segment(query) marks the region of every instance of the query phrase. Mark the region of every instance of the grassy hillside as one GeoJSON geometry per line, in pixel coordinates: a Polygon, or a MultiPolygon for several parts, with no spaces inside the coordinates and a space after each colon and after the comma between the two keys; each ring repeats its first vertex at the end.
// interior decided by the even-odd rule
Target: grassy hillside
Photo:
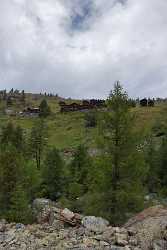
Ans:
{"type": "MultiPolygon", "coordinates": [[[[60,113],[59,102],[60,99],[55,97],[46,97],[48,103],[51,108],[52,114],[46,121],[48,130],[48,141],[49,145],[53,145],[62,150],[72,149],[82,143],[85,143],[89,146],[93,147],[95,144],[95,137],[98,132],[97,128],[85,128],[84,113],[80,112],[70,112],[64,114],[60,113]]],[[[155,122],[157,120],[160,113],[163,108],[163,105],[157,105],[154,107],[137,107],[132,109],[132,111],[136,116],[136,129],[145,133],[148,133],[155,122]]],[[[33,118],[14,116],[11,117],[3,114],[0,114],[0,126],[2,126],[7,122],[11,120],[13,122],[20,125],[26,132],[29,132],[34,122],[37,118],[33,118]]],[[[31,106],[35,107],[39,106],[40,102],[45,97],[38,95],[27,94],[26,97],[26,106],[31,106]]],[[[20,111],[24,108],[21,104],[16,102],[9,108],[16,111],[20,111]]],[[[1,109],[5,107],[5,105],[1,100],[1,109]]],[[[74,100],[66,100],[68,103],[74,100]]]]}

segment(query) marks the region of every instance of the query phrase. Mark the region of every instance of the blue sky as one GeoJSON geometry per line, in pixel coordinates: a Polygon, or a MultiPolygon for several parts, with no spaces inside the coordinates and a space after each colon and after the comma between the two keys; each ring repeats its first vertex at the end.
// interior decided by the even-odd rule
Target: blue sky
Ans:
{"type": "Polygon", "coordinates": [[[151,96],[167,96],[167,34],[166,30],[167,18],[167,0],[161,0],[83,0],[0,0],[0,7],[1,12],[0,21],[0,89],[18,88],[33,92],[38,92],[45,91],[57,93],[65,97],[86,98],[93,97],[102,98],[107,96],[116,80],[120,80],[130,95],[136,97],[151,96]]]}
{"type": "Polygon", "coordinates": [[[81,2],[79,2],[80,7],[80,11],[74,11],[74,12],[71,16],[71,29],[75,31],[75,30],[82,31],[83,31],[83,28],[86,21],[87,23],[87,19],[90,19],[88,18],[92,15],[93,9],[92,11],[93,6],[92,6],[93,4],[91,0],[86,0],[81,2]]]}

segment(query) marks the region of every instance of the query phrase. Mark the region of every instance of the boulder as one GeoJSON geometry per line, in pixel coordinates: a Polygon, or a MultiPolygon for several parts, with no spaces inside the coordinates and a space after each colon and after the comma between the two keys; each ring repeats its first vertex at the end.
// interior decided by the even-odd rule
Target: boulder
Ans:
{"type": "Polygon", "coordinates": [[[51,200],[42,198],[38,198],[33,201],[33,206],[32,207],[35,213],[36,212],[37,213],[41,211],[44,207],[48,207],[51,206],[52,203],[51,200]]]}
{"type": "Polygon", "coordinates": [[[61,215],[64,217],[68,220],[72,220],[74,218],[75,214],[68,209],[66,208],[62,210],[61,215]]]}
{"type": "Polygon", "coordinates": [[[86,229],[97,233],[101,233],[105,231],[109,225],[109,222],[106,220],[100,217],[91,216],[87,216],[82,219],[82,224],[86,229]]]}

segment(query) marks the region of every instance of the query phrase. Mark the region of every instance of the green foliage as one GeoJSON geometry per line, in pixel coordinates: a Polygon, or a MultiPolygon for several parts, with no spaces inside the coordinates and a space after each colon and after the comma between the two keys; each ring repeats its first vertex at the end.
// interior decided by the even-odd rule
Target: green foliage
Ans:
{"type": "Polygon", "coordinates": [[[31,134],[29,140],[29,151],[31,154],[36,163],[38,169],[40,169],[41,165],[41,160],[45,147],[47,143],[47,139],[46,137],[47,135],[46,128],[44,120],[40,119],[35,122],[34,125],[31,130],[31,134]]]}
{"type": "Polygon", "coordinates": [[[21,127],[19,126],[16,127],[12,124],[14,123],[9,122],[6,126],[2,128],[1,139],[1,145],[3,146],[7,146],[11,145],[16,148],[19,152],[23,151],[24,143],[23,135],[23,131],[21,127]]]}
{"type": "Polygon", "coordinates": [[[90,111],[86,113],[85,116],[85,125],[87,128],[92,127],[96,127],[97,125],[97,112],[95,111],[90,111]]]}
{"type": "Polygon", "coordinates": [[[49,116],[51,112],[50,107],[49,107],[47,102],[46,99],[43,99],[40,104],[39,109],[40,107],[40,117],[41,117],[45,118],[49,116]]]}
{"type": "Polygon", "coordinates": [[[162,142],[159,150],[159,163],[158,167],[159,165],[158,172],[159,182],[161,187],[161,191],[166,197],[167,191],[167,136],[164,136],[163,140],[162,138],[162,142]]]}
{"type": "Polygon", "coordinates": [[[34,162],[30,160],[29,160],[25,163],[24,164],[24,176],[22,180],[22,184],[24,188],[24,190],[27,190],[27,195],[29,200],[31,201],[37,197],[41,197],[41,191],[42,175],[40,170],[39,170],[34,162]]]}
{"type": "Polygon", "coordinates": [[[160,186],[160,178],[159,174],[160,168],[160,153],[161,149],[160,148],[155,145],[157,145],[156,140],[152,135],[150,138],[149,136],[147,142],[148,144],[145,150],[145,152],[146,156],[145,156],[147,164],[149,168],[149,170],[147,174],[146,183],[147,188],[149,193],[155,193],[159,190],[160,186]]]}
{"type": "Polygon", "coordinates": [[[69,187],[69,196],[73,199],[75,199],[82,194],[83,194],[88,190],[89,182],[89,172],[91,168],[91,160],[89,156],[86,148],[82,145],[80,145],[77,149],[74,155],[74,157],[69,167],[70,169],[70,179],[71,181],[69,187]]]}
{"type": "Polygon", "coordinates": [[[28,224],[32,223],[33,219],[32,212],[32,210],[30,206],[29,200],[27,196],[27,193],[24,191],[23,186],[19,185],[18,184],[11,195],[11,204],[10,209],[8,213],[8,219],[17,223],[21,223],[28,224]]]}
{"type": "Polygon", "coordinates": [[[66,206],[71,208],[74,211],[79,212],[83,212],[84,207],[82,203],[80,203],[80,199],[88,192],[89,187],[91,183],[91,174],[90,174],[92,170],[92,162],[90,157],[87,151],[87,149],[84,145],[80,145],[75,152],[72,160],[68,166],[68,170],[70,170],[66,172],[67,179],[66,177],[65,193],[65,197],[63,197],[63,202],[66,206]]]}
{"type": "Polygon", "coordinates": [[[158,118],[155,123],[152,129],[152,134],[153,134],[150,140],[149,139],[149,144],[147,154],[147,159],[149,167],[149,172],[147,180],[147,184],[149,191],[153,193],[157,193],[161,195],[166,196],[167,192],[167,187],[166,189],[167,183],[167,132],[167,117],[166,115],[167,109],[165,105],[164,107],[159,114],[158,118]]]}
{"type": "Polygon", "coordinates": [[[12,144],[14,140],[14,127],[13,123],[9,122],[6,126],[2,128],[1,137],[1,144],[7,144],[11,143],[12,144]]]}
{"type": "Polygon", "coordinates": [[[0,154],[0,188],[1,186],[0,193],[0,209],[1,211],[5,211],[9,209],[10,208],[10,204],[11,194],[15,188],[19,180],[23,178],[23,162],[24,162],[22,157],[13,146],[9,146],[4,149],[1,149],[0,154]]]}
{"type": "Polygon", "coordinates": [[[57,149],[55,147],[47,152],[45,162],[44,160],[43,175],[43,183],[45,187],[46,196],[51,199],[54,200],[61,196],[63,191],[64,181],[64,163],[57,149]]]}
{"type": "Polygon", "coordinates": [[[0,212],[0,216],[7,219],[11,221],[15,220],[17,222],[27,223],[31,221],[31,217],[29,203],[35,196],[38,190],[40,183],[40,175],[39,173],[28,159],[25,159],[26,152],[24,150],[24,145],[25,141],[24,136],[20,127],[15,127],[10,122],[7,126],[2,129],[1,145],[0,150],[0,212]]]}
{"type": "Polygon", "coordinates": [[[135,108],[136,106],[136,101],[135,100],[130,98],[129,100],[128,98],[128,103],[130,107],[135,108]]]}
{"type": "Polygon", "coordinates": [[[105,192],[107,197],[105,207],[108,211],[108,216],[113,223],[122,223],[126,218],[128,212],[133,212],[142,207],[143,201],[143,185],[147,170],[146,165],[144,160],[144,156],[142,152],[138,150],[137,145],[136,137],[133,131],[134,123],[134,118],[129,109],[128,98],[127,94],[123,91],[122,86],[118,83],[116,83],[113,90],[110,95],[108,101],[108,112],[105,113],[102,124],[100,133],[103,139],[103,149],[105,154],[107,154],[110,161],[110,171],[107,173],[110,177],[110,184],[105,192]],[[139,208],[139,203],[141,205],[139,208]]]}

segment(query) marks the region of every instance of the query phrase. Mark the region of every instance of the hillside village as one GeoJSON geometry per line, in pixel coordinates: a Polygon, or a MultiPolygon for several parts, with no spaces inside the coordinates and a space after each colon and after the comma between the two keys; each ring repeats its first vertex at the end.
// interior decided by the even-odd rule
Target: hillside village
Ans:
{"type": "MultiPolygon", "coordinates": [[[[97,99],[72,101],[70,98],[67,100],[58,96],[59,95],[50,94],[46,93],[42,94],[29,94],[24,92],[26,91],[22,90],[22,91],[12,89],[8,92],[5,90],[0,90],[0,100],[1,104],[0,107],[1,113],[11,116],[17,115],[29,117],[38,117],[40,113],[39,104],[39,103],[42,99],[46,99],[50,102],[55,102],[59,107],[59,111],[63,113],[64,112],[79,111],[85,111],[97,108],[105,108],[106,106],[106,101],[97,99]]],[[[132,107],[136,107],[138,105],[144,107],[152,107],[157,103],[162,103],[166,101],[167,100],[163,99],[157,98],[157,100],[144,98],[145,99],[130,100],[130,105],[132,105],[132,107]]],[[[51,110],[55,113],[57,111],[55,110],[51,110]]]]}

